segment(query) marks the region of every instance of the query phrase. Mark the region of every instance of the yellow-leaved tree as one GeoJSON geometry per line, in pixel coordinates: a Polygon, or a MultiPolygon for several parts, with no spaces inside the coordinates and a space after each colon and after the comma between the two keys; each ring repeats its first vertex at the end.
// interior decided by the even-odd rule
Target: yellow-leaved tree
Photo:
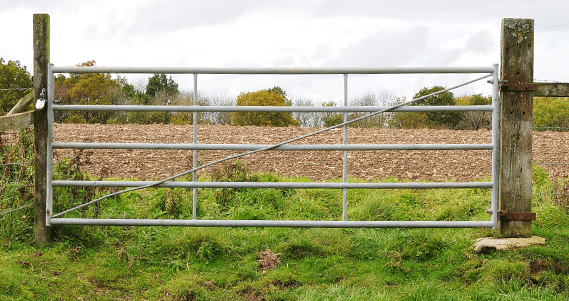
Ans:
{"type": "MultiPolygon", "coordinates": [[[[111,78],[111,74],[99,73],[72,73],[68,79],[62,75],[55,78],[55,95],[61,104],[94,105],[101,105],[122,104],[119,100],[126,97],[119,94],[120,83],[116,80],[111,78]]],[[[82,111],[78,112],[63,112],[63,114],[56,114],[55,118],[56,122],[87,123],[106,123],[108,119],[114,117],[114,112],[100,111],[82,111]]],[[[91,67],[96,66],[96,62],[92,60],[75,65],[79,67],[91,67]]]]}
{"type": "MultiPolygon", "coordinates": [[[[234,112],[232,115],[232,125],[275,126],[300,126],[299,121],[292,118],[292,112],[234,112]]],[[[242,93],[238,96],[236,103],[237,106],[290,106],[291,102],[286,99],[286,93],[278,86],[271,89],[254,92],[242,93]]]]}

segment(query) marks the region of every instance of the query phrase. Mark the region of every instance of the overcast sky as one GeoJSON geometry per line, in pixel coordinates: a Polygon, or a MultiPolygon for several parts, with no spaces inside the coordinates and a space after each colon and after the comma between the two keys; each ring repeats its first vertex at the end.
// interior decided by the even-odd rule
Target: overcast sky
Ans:
{"type": "MultiPolygon", "coordinates": [[[[535,20],[535,58],[534,79],[539,80],[569,82],[569,1],[489,0],[372,1],[314,0],[263,1],[259,0],[230,1],[212,0],[207,1],[165,0],[125,1],[64,1],[2,0],[0,7],[0,56],[6,60],[18,60],[32,72],[32,17],[34,13],[48,13],[51,17],[51,62],[59,66],[68,66],[95,59],[98,66],[263,67],[432,67],[489,66],[499,62],[501,22],[503,18],[530,18],[535,20]]],[[[341,75],[313,76],[226,76],[200,75],[199,90],[207,94],[216,93],[235,95],[242,91],[253,91],[280,85],[290,96],[310,98],[319,101],[342,100],[343,79],[341,75]]],[[[414,75],[349,76],[349,95],[353,97],[367,93],[378,94],[385,90],[397,96],[411,96],[422,87],[435,85],[450,86],[463,82],[475,76],[414,75]]],[[[490,94],[489,84],[479,84],[459,90],[454,94],[477,93],[490,94]]],[[[183,90],[192,90],[193,77],[175,75],[175,79],[183,90]]],[[[149,75],[128,76],[130,83],[141,86],[149,75]]]]}

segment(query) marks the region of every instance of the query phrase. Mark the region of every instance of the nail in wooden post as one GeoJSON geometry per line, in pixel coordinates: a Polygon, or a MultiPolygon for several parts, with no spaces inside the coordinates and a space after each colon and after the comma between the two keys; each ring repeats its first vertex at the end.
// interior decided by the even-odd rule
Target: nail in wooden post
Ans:
{"type": "Polygon", "coordinates": [[[536,88],[533,82],[534,50],[534,19],[504,19],[502,23],[501,52],[501,83],[500,160],[500,174],[499,203],[501,219],[500,224],[500,231],[503,237],[531,237],[532,216],[531,212],[532,184],[531,170],[532,158],[532,129],[533,117],[532,92],[536,88]]]}
{"type": "MultiPolygon", "coordinates": [[[[35,163],[35,199],[34,203],[35,209],[35,245],[42,245],[50,242],[50,227],[46,227],[46,202],[47,180],[46,176],[47,156],[47,137],[48,133],[47,114],[46,106],[42,109],[36,111],[34,115],[34,141],[35,163]]],[[[50,58],[50,18],[48,14],[33,14],[33,38],[34,56],[33,91],[36,99],[41,98],[47,99],[47,69],[50,58]]]]}

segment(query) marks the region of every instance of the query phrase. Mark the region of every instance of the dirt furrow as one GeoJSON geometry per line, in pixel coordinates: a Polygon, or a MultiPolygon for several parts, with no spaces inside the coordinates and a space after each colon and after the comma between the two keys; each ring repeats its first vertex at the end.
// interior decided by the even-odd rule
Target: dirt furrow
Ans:
{"type": "MultiPolygon", "coordinates": [[[[469,181],[489,175],[491,168],[491,151],[453,151],[348,151],[348,176],[368,180],[392,177],[404,179],[412,179],[469,181]]],[[[92,175],[103,178],[107,177],[149,179],[160,179],[186,170],[192,167],[191,151],[171,150],[85,150],[82,155],[85,163],[83,168],[92,175]]],[[[192,143],[193,126],[177,125],[97,125],[54,124],[54,142],[103,142],[192,143]]],[[[270,151],[247,156],[240,159],[252,171],[278,172],[288,176],[305,176],[318,181],[342,177],[342,151],[270,151]]],[[[348,141],[352,144],[456,144],[461,143],[484,144],[491,142],[491,133],[487,131],[459,131],[426,129],[414,130],[349,128],[348,141]]],[[[215,125],[199,125],[198,130],[199,143],[218,144],[274,144],[312,132],[314,128],[286,127],[282,128],[246,126],[242,127],[215,125]]],[[[540,165],[554,177],[569,177],[569,132],[533,132],[533,157],[535,162],[548,163],[540,165]]],[[[293,144],[342,144],[343,132],[337,129],[298,141],[293,144]]],[[[237,152],[231,151],[198,151],[197,160],[200,165],[237,152]]],[[[56,159],[72,156],[74,151],[67,149],[55,149],[54,154],[56,159]]]]}

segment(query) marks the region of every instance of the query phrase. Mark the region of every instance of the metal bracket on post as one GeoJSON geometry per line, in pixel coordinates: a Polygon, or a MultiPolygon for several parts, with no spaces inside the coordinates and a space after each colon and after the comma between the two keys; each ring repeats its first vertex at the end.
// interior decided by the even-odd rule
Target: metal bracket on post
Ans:
{"type": "Polygon", "coordinates": [[[537,91],[537,84],[533,83],[512,83],[504,82],[500,84],[500,91],[522,91],[530,92],[537,91]]]}
{"type": "Polygon", "coordinates": [[[519,213],[509,213],[502,210],[498,213],[498,214],[501,221],[531,221],[536,220],[536,213],[529,212],[519,213]]]}

